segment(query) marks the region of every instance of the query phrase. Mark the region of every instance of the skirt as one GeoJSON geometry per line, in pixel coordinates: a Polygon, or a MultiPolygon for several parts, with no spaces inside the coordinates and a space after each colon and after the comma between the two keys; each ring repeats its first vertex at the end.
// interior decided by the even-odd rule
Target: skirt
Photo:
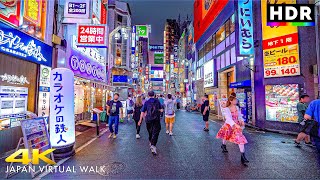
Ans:
{"type": "Polygon", "coordinates": [[[233,128],[228,124],[224,124],[220,129],[216,136],[216,138],[221,139],[223,139],[231,142],[237,144],[244,144],[248,143],[246,137],[243,135],[242,130],[241,128],[233,128]]]}

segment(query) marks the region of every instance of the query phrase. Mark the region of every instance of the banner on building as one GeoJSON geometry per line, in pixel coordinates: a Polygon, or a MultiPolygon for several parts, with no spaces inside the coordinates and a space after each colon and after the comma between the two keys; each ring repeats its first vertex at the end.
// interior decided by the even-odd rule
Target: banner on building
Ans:
{"type": "MultiPolygon", "coordinates": [[[[262,26],[263,48],[264,70],[264,77],[267,78],[279,77],[290,76],[295,76],[300,75],[300,60],[299,53],[298,34],[298,30],[296,26],[267,26],[267,1],[261,1],[262,15],[262,26]]],[[[287,3],[285,4],[296,4],[296,0],[278,0],[277,4],[287,3]]]]}
{"type": "Polygon", "coordinates": [[[205,63],[203,67],[204,67],[204,88],[210,87],[214,86],[215,82],[214,79],[215,81],[214,66],[214,62],[215,61],[211,60],[206,63],[205,63]]]}
{"type": "Polygon", "coordinates": [[[164,64],[164,56],[163,52],[155,52],[154,55],[154,64],[164,64]]]}
{"type": "Polygon", "coordinates": [[[106,25],[94,25],[78,24],[77,27],[77,46],[89,47],[93,47],[106,48],[107,46],[107,29],[106,25]]]}
{"type": "Polygon", "coordinates": [[[140,37],[148,38],[149,32],[149,25],[136,25],[136,34],[139,38],[140,37]]]}
{"type": "Polygon", "coordinates": [[[240,55],[252,55],[254,54],[254,50],[253,29],[253,15],[252,4],[252,0],[239,0],[238,3],[238,24],[237,39],[238,43],[236,47],[237,47],[237,54],[240,55]]]}

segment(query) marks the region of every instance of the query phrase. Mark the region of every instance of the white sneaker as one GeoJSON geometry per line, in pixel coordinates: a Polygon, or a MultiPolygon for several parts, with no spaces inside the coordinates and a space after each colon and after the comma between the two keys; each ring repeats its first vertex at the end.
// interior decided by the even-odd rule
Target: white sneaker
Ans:
{"type": "Polygon", "coordinates": [[[138,134],[136,134],[136,139],[140,139],[140,135],[138,134]]]}
{"type": "Polygon", "coordinates": [[[156,147],[152,145],[150,148],[153,155],[157,155],[156,147]]]}
{"type": "Polygon", "coordinates": [[[166,130],[166,134],[169,134],[169,130],[166,130]]]}
{"type": "Polygon", "coordinates": [[[170,132],[169,135],[172,136],[173,134],[174,133],[170,132]]]}
{"type": "Polygon", "coordinates": [[[113,133],[110,133],[108,137],[109,138],[111,138],[113,135],[113,133]]]}

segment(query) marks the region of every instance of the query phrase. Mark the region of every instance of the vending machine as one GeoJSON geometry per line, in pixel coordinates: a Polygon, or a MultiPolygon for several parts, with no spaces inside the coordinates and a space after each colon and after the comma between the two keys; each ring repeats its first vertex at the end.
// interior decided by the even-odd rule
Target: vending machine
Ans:
{"type": "Polygon", "coordinates": [[[243,92],[237,92],[236,95],[239,102],[240,110],[243,116],[244,121],[248,123],[249,122],[252,120],[252,97],[251,92],[245,91],[243,92]]]}

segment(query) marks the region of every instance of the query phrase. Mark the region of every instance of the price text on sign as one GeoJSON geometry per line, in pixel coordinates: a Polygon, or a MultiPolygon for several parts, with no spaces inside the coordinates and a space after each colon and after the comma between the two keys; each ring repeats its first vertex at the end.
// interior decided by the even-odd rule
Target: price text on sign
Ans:
{"type": "Polygon", "coordinates": [[[77,45],[80,46],[106,46],[106,26],[104,25],[78,25],[77,34],[77,45]]]}

